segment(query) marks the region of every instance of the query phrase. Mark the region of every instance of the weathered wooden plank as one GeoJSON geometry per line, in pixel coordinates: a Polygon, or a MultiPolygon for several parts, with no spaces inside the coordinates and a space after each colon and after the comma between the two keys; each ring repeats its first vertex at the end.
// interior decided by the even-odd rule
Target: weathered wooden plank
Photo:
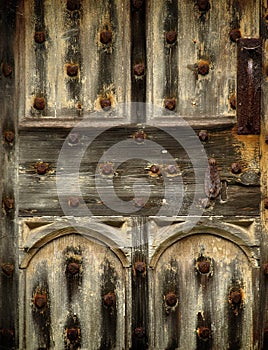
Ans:
{"type": "MultiPolygon", "coordinates": [[[[68,172],[66,180],[72,178],[77,170],[69,160],[82,159],[80,166],[79,181],[82,193],[86,204],[95,215],[125,215],[115,206],[114,211],[106,206],[104,202],[113,204],[113,189],[117,190],[115,195],[126,201],[132,200],[136,207],[135,211],[140,208],[139,214],[150,215],[155,215],[164,204],[165,196],[164,188],[177,192],[182,178],[184,191],[182,208],[178,211],[178,215],[185,215],[195,192],[200,193],[201,199],[205,199],[204,185],[201,179],[196,177],[193,160],[199,159],[200,148],[196,149],[195,143],[190,140],[187,144],[188,149],[184,150],[182,146],[165,132],[155,129],[146,129],[146,134],[150,143],[139,144],[132,137],[138,129],[114,128],[97,137],[83,155],[83,146],[87,141],[87,133],[83,129],[79,135],[72,135],[77,139],[67,146],[67,157],[65,165],[58,171],[58,175],[68,172]],[[116,149],[116,153],[112,153],[108,161],[101,161],[102,155],[114,146],[128,139],[127,145],[122,148],[116,149]],[[177,177],[169,173],[168,168],[171,160],[177,164],[177,177]],[[133,188],[140,182],[140,189],[135,202],[133,188]],[[165,158],[165,153],[159,152],[156,145],[170,153],[171,159],[165,158]],[[159,174],[151,173],[150,168],[154,163],[159,169],[159,174]],[[146,199],[149,187],[151,192],[150,198],[147,203],[146,199]],[[194,187],[199,184],[199,188],[194,187]]],[[[207,131],[207,140],[202,142],[208,158],[215,157],[220,180],[228,184],[224,194],[218,197],[206,211],[210,215],[236,215],[237,207],[241,216],[258,215],[260,197],[259,192],[258,136],[237,136],[235,130],[225,130],[207,131]]],[[[41,215],[62,214],[58,200],[56,184],[56,174],[57,162],[63,142],[67,136],[65,131],[45,130],[20,132],[20,215],[41,215]],[[39,175],[36,166],[40,162],[48,163],[48,173],[39,175]]],[[[68,209],[68,202],[70,198],[80,196],[72,183],[71,188],[62,194],[65,204],[65,209],[76,216],[85,215],[86,205],[82,204],[76,208],[72,207],[68,209]]],[[[206,167],[198,169],[205,175],[206,167]]],[[[197,209],[205,203],[196,203],[197,209]]],[[[196,134],[201,134],[197,129],[196,134]]]]}
{"type": "Polygon", "coordinates": [[[0,96],[1,111],[0,130],[1,134],[0,155],[1,172],[0,170],[1,186],[0,185],[1,200],[0,249],[0,307],[1,311],[0,320],[0,349],[12,349],[17,347],[17,309],[18,287],[17,281],[18,275],[18,266],[16,257],[17,251],[17,233],[15,227],[15,195],[16,191],[15,184],[15,166],[16,156],[15,147],[17,144],[16,120],[17,114],[15,100],[16,102],[17,90],[16,78],[17,74],[18,50],[16,47],[17,13],[18,1],[9,2],[1,1],[0,6],[0,29],[3,39],[0,44],[0,96]]]}

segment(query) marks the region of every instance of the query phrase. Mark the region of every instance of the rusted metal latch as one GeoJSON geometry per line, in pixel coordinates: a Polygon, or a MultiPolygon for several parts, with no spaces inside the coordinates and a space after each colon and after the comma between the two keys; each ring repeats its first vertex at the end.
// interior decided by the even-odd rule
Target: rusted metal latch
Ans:
{"type": "Polygon", "coordinates": [[[261,98],[262,68],[262,40],[258,38],[240,38],[238,41],[238,56],[237,79],[237,110],[238,134],[246,135],[249,134],[260,134],[261,98]]]}

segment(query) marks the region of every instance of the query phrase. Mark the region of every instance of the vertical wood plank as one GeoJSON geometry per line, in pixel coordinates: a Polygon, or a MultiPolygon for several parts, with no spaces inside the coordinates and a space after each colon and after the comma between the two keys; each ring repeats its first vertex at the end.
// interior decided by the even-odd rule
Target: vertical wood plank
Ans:
{"type": "Polygon", "coordinates": [[[17,125],[16,94],[17,90],[16,79],[18,71],[17,61],[19,52],[16,46],[17,14],[20,13],[17,1],[1,1],[0,6],[0,18],[1,16],[0,28],[2,35],[2,39],[0,45],[0,95],[1,111],[0,130],[1,136],[0,155],[1,169],[0,175],[1,181],[1,213],[0,254],[0,307],[1,311],[0,320],[0,349],[9,349],[17,347],[18,336],[17,331],[17,286],[18,268],[16,256],[17,256],[17,236],[15,220],[15,196],[16,192],[15,185],[16,153],[17,137],[17,125]]]}

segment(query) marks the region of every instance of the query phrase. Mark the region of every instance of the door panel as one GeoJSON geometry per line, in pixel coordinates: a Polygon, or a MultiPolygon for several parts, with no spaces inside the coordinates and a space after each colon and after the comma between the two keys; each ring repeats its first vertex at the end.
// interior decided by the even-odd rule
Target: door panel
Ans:
{"type": "Polygon", "coordinates": [[[126,282],[124,270],[120,261],[110,249],[105,246],[89,240],[77,234],[70,234],[58,238],[48,243],[34,255],[24,272],[25,286],[26,290],[24,303],[25,307],[25,333],[32,336],[24,338],[24,343],[21,347],[27,349],[74,349],[78,348],[91,349],[125,349],[125,324],[126,320],[125,303],[125,286],[126,282]]]}
{"type": "Polygon", "coordinates": [[[187,237],[178,241],[166,249],[157,262],[154,273],[154,283],[155,289],[153,297],[154,301],[155,349],[213,349],[217,350],[236,349],[252,349],[254,324],[252,310],[254,296],[257,291],[253,291],[251,262],[242,250],[232,242],[218,236],[204,233],[187,237]]]}

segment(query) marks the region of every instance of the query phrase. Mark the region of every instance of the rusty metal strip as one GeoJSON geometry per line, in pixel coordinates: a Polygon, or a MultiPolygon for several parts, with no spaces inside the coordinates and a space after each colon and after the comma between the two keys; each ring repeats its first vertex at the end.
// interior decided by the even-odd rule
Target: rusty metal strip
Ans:
{"type": "Polygon", "coordinates": [[[258,38],[244,38],[238,40],[238,58],[237,81],[237,110],[238,130],[238,134],[246,135],[249,134],[260,134],[261,97],[262,65],[262,40],[258,38]]]}

